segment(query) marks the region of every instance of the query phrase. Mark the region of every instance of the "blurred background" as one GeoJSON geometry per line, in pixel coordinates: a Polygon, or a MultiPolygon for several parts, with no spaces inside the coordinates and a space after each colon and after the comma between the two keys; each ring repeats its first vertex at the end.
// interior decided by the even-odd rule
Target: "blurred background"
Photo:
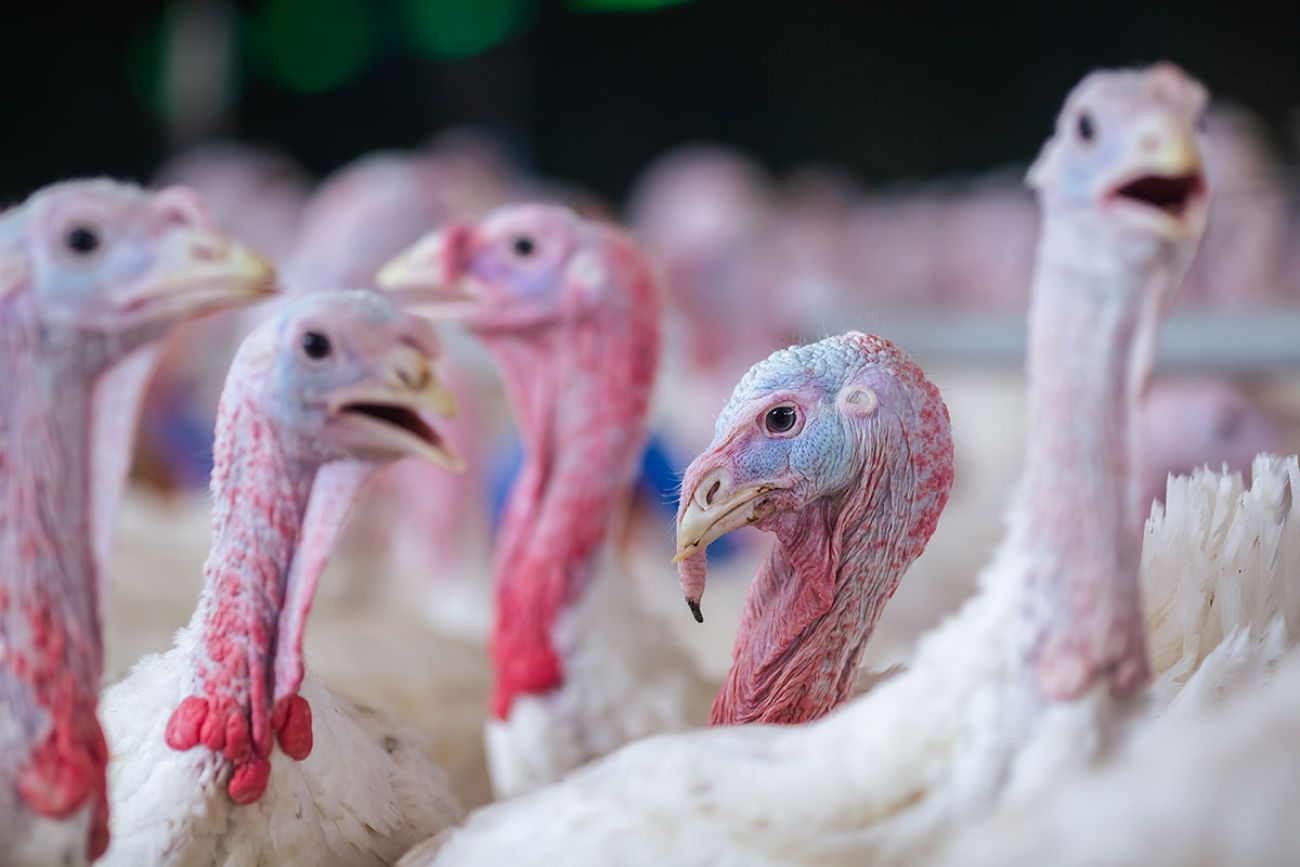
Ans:
{"type": "Polygon", "coordinates": [[[319,175],[370,149],[415,145],[435,130],[472,123],[498,132],[530,167],[616,198],[625,194],[639,169],[674,143],[702,139],[734,144],[777,171],[812,161],[837,163],[870,182],[980,170],[1032,157],[1066,89],[1091,67],[1169,57],[1200,75],[1218,96],[1252,107],[1280,145],[1293,133],[1300,71],[1300,10],[1295,3],[1187,4],[1109,0],[1083,3],[915,4],[762,0],[202,0],[63,1],[7,4],[0,56],[7,124],[0,146],[0,196],[11,201],[54,177],[100,173],[144,177],[172,150],[213,134],[276,144],[319,175]]]}
{"type": "MultiPolygon", "coordinates": [[[[1224,465],[1247,474],[1254,453],[1300,449],[1300,4],[1047,3],[1017,0],[992,8],[816,0],[123,0],[9,5],[0,37],[0,202],[10,204],[57,178],[100,174],[196,187],[218,225],[275,258],[289,292],[367,284],[377,267],[431,228],[514,200],[553,200],[629,226],[662,277],[664,351],[649,448],[628,522],[615,543],[652,608],[716,678],[725,670],[742,598],[767,539],[740,531],[711,550],[709,622],[700,628],[684,613],[670,560],[678,472],[709,442],[714,418],[743,370],[778,347],[855,328],[882,333],[916,355],[941,388],[951,411],[958,459],[954,493],[932,541],[887,609],[868,651],[869,666],[904,660],[914,638],[961,602],[1001,529],[1001,516],[1024,454],[1023,327],[1038,217],[1022,179],[1069,89],[1091,68],[1173,59],[1214,93],[1202,143],[1213,198],[1208,233],[1163,333],[1157,376],[1148,396],[1147,498],[1160,500],[1168,473],[1224,465]]],[[[459,478],[407,466],[375,488],[322,586],[307,643],[313,666],[331,687],[438,727],[463,802],[485,798],[479,737],[490,677],[484,656],[493,525],[521,455],[495,372],[473,340],[449,331],[446,373],[463,411],[451,438],[470,466],[459,478]]],[[[136,484],[122,512],[108,630],[109,674],[121,674],[142,652],[164,648],[192,610],[208,542],[207,468],[215,403],[232,350],[259,314],[240,313],[191,326],[170,345],[149,399],[135,461],[136,484]]]]}

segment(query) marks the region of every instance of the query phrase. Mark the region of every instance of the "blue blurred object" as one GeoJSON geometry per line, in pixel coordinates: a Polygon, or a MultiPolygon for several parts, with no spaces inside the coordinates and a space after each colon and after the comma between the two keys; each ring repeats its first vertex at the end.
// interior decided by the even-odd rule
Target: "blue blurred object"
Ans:
{"type": "Polygon", "coordinates": [[[145,420],[150,440],[155,444],[174,484],[183,489],[202,489],[207,486],[212,468],[213,428],[211,419],[186,411],[187,407],[178,406],[167,412],[146,413],[145,420]]]}
{"type": "MultiPolygon", "coordinates": [[[[671,522],[675,520],[680,500],[680,480],[687,464],[675,461],[666,443],[658,435],[652,435],[644,453],[637,486],[665,510],[671,522]]],[[[723,562],[738,554],[738,549],[735,540],[728,536],[723,536],[713,542],[707,549],[707,557],[716,562],[723,562]]]]}
{"type": "MultiPolygon", "coordinates": [[[[675,461],[665,442],[657,436],[651,436],[643,455],[637,486],[641,494],[654,502],[670,523],[675,519],[678,507],[681,474],[686,466],[675,461]]],[[[517,436],[509,436],[501,448],[497,449],[489,467],[488,480],[493,532],[499,527],[511,487],[522,466],[524,457],[521,443],[517,436]]],[[[708,547],[708,557],[716,562],[724,562],[738,553],[738,546],[732,538],[724,535],[708,547]]]]}
{"type": "Polygon", "coordinates": [[[499,528],[511,488],[523,465],[524,453],[520,439],[513,434],[503,438],[492,451],[487,474],[487,482],[489,489],[489,503],[492,528],[494,535],[499,528]]]}

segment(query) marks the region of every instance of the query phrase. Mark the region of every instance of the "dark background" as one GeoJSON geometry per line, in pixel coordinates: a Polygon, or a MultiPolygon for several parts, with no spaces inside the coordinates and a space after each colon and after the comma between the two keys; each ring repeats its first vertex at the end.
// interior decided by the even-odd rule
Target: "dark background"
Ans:
{"type": "Polygon", "coordinates": [[[656,0],[266,0],[211,3],[232,21],[230,99],[216,120],[178,131],[157,97],[167,78],[161,47],[175,8],[146,0],[22,4],[6,0],[0,39],[0,197],[9,202],[59,177],[102,173],[143,179],[173,148],[210,133],[277,144],[320,174],[369,149],[415,145],[442,127],[473,122],[503,133],[532,168],[618,198],[646,162],[674,143],[704,139],[737,145],[778,171],[809,161],[839,163],[869,182],[970,171],[1031,158],[1066,91],[1088,68],[1169,58],[1185,66],[1221,96],[1257,109],[1282,144],[1288,141],[1300,101],[1300,4],[1055,3],[1033,0],[991,6],[875,3],[868,0],[692,0],[641,11],[603,7],[656,0]],[[306,81],[297,73],[314,58],[351,67],[306,81]],[[431,10],[435,47],[420,43],[415,19],[431,10]]]}

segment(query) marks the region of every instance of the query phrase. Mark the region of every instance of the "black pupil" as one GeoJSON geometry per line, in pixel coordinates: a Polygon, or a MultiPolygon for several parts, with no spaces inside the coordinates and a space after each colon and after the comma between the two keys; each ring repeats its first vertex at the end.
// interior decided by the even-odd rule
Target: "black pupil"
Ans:
{"type": "Polygon", "coordinates": [[[323,334],[313,331],[308,331],[303,335],[302,344],[304,351],[309,358],[316,359],[322,359],[330,354],[331,346],[329,339],[323,334]]]}
{"type": "Polygon", "coordinates": [[[525,236],[521,236],[514,239],[513,246],[515,253],[521,256],[529,256],[535,251],[535,244],[533,240],[525,236]]]}
{"type": "Polygon", "coordinates": [[[1078,120],[1078,131],[1080,136],[1085,140],[1092,140],[1095,134],[1094,124],[1090,116],[1086,113],[1081,115],[1078,120]]]}
{"type": "Polygon", "coordinates": [[[787,432],[794,426],[796,419],[796,413],[794,408],[790,406],[779,406],[772,409],[767,413],[766,422],[769,429],[775,432],[787,432]]]}
{"type": "Polygon", "coordinates": [[[76,253],[87,254],[96,250],[100,243],[97,234],[90,228],[83,226],[78,226],[71,229],[68,233],[66,239],[67,246],[76,253]]]}

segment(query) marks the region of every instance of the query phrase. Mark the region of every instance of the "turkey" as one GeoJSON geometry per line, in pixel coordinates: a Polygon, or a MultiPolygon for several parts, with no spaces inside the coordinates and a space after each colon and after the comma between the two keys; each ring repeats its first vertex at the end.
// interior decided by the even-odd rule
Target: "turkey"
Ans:
{"type": "Polygon", "coordinates": [[[684,477],[677,532],[681,579],[691,610],[699,620],[708,544],[732,529],[750,524],[773,532],[777,540],[750,589],[736,640],[733,664],[712,709],[710,723],[803,722],[820,717],[850,696],[865,643],[904,572],[923,550],[946,503],[953,476],[953,449],[947,410],[937,390],[909,358],[883,339],[856,332],[776,353],[745,376],[720,415],[713,444],[690,465],[684,477]]]}
{"type": "MultiPolygon", "coordinates": [[[[958,613],[925,636],[910,667],[819,722],[793,727],[743,726],[648,739],[576,773],[556,786],[476,812],[464,827],[409,854],[404,864],[703,864],[874,863],[922,859],[953,830],[1010,800],[1042,791],[1103,754],[1123,735],[1125,722],[1152,714],[1154,702],[1134,698],[1151,675],[1139,602],[1140,539],[1137,535],[1137,399],[1145,382],[1163,301],[1182,276],[1205,226],[1206,196],[1193,129],[1205,100],[1203,89],[1170,63],[1143,70],[1092,73],[1070,94],[1051,138],[1029,174],[1044,214],[1030,313],[1029,434],[1026,465],[1002,546],[982,574],[980,591],[958,613]]],[[[1174,570],[1191,606],[1222,571],[1187,552],[1186,568],[1174,570]]],[[[1183,687],[1212,695],[1212,679],[1229,667],[1236,678],[1260,672],[1209,663],[1211,633],[1200,651],[1208,656],[1183,687]]]]}
{"type": "Polygon", "coordinates": [[[450,415],[454,403],[430,366],[438,345],[427,321],[401,313],[373,292],[313,293],[280,312],[245,340],[232,366],[219,408],[212,483],[213,543],[198,608],[170,651],[147,657],[103,696],[103,720],[109,748],[113,840],[104,865],[386,865],[412,843],[459,819],[460,812],[424,736],[408,726],[336,697],[303,669],[302,639],[316,584],[357,490],[382,464],[411,456],[452,468],[460,464],[425,418],[450,415]]]}
{"type": "Polygon", "coordinates": [[[103,658],[99,604],[101,554],[106,550],[111,511],[125,481],[131,432],[150,366],[128,362],[127,376],[114,372],[110,391],[103,391],[105,374],[133,353],[153,352],[166,331],[184,319],[255,298],[270,287],[271,270],[264,261],[210,228],[193,193],[175,187],[153,194],[127,184],[98,180],[55,183],[0,216],[0,346],[8,384],[0,397],[0,576],[0,831],[6,858],[21,863],[83,864],[103,853],[108,837],[104,774],[107,754],[95,711],[103,658]]]}
{"type": "Polygon", "coordinates": [[[476,223],[451,225],[418,243],[380,272],[379,284],[447,315],[459,315],[499,363],[524,445],[525,463],[512,488],[496,550],[494,572],[495,617],[491,650],[496,676],[486,737],[492,783],[498,795],[515,794],[551,782],[584,762],[646,735],[704,723],[710,691],[679,648],[646,616],[631,582],[610,552],[611,532],[628,498],[642,448],[659,347],[658,303],[648,266],[633,243],[622,233],[557,206],[527,205],[502,208],[476,223]]]}

